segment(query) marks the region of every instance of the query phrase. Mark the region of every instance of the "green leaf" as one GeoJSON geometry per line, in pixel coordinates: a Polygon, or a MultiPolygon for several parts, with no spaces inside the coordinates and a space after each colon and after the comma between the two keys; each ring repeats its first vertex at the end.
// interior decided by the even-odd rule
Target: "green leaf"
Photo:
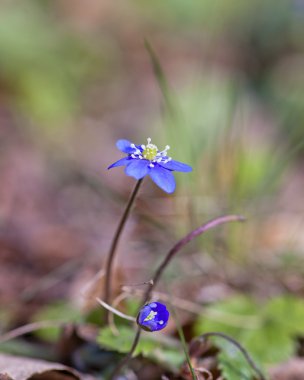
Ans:
{"type": "MultiPolygon", "coordinates": [[[[261,305],[250,299],[245,297],[234,297],[207,308],[203,315],[201,315],[195,325],[195,334],[198,335],[208,331],[217,331],[222,332],[236,339],[249,353],[257,364],[261,363],[262,366],[279,363],[291,357],[295,349],[295,337],[304,333],[303,319],[304,311],[304,301],[291,296],[280,296],[269,301],[261,305]]],[[[227,380],[233,380],[250,376],[251,370],[241,354],[227,343],[217,339],[217,344],[221,351],[219,355],[219,363],[224,375],[227,380]],[[236,371],[240,371],[243,377],[236,376],[236,371]]]]}
{"type": "Polygon", "coordinates": [[[265,305],[265,314],[266,318],[271,318],[275,320],[283,329],[291,334],[299,334],[304,332],[303,320],[304,312],[304,301],[293,296],[289,295],[290,296],[278,297],[273,299],[265,305]]]}
{"type": "Polygon", "coordinates": [[[242,330],[246,327],[256,329],[259,325],[259,320],[257,316],[258,310],[257,304],[252,300],[247,297],[241,296],[236,296],[221,302],[217,303],[206,308],[205,312],[200,316],[195,325],[194,328],[195,335],[199,335],[203,332],[212,331],[220,331],[225,333],[234,337],[238,337],[241,330],[242,330]]]}
{"type": "Polygon", "coordinates": [[[223,340],[217,339],[215,344],[222,350],[218,356],[219,366],[221,370],[225,380],[233,380],[237,379],[246,380],[252,380],[254,373],[253,369],[249,365],[245,358],[239,350],[229,342],[223,340]]]}
{"type": "MultiPolygon", "coordinates": [[[[179,343],[179,342],[174,339],[163,336],[161,333],[147,333],[143,332],[138,345],[134,353],[135,356],[141,354],[145,357],[150,359],[169,369],[175,369],[181,365],[184,361],[184,356],[182,353],[182,348],[179,343]]],[[[126,326],[119,326],[119,335],[114,335],[109,327],[101,328],[97,341],[102,347],[122,353],[126,353],[130,350],[135,334],[134,329],[126,326]]]]}
{"type": "Polygon", "coordinates": [[[242,340],[250,349],[253,356],[259,360],[266,364],[273,364],[289,359],[294,352],[295,348],[294,339],[296,335],[303,334],[304,330],[303,324],[304,306],[303,301],[292,296],[276,297],[266,304],[261,311],[261,328],[257,331],[243,331],[242,340]]]}
{"type": "Polygon", "coordinates": [[[294,343],[292,337],[278,321],[274,320],[266,320],[258,331],[251,330],[243,331],[240,340],[248,349],[254,359],[267,365],[281,362],[290,358],[294,350],[294,343]]]}
{"type": "MultiPolygon", "coordinates": [[[[82,321],[82,316],[80,311],[67,302],[60,301],[52,304],[40,309],[38,313],[34,315],[33,321],[57,320],[69,323],[78,322],[82,321]]],[[[43,339],[47,341],[53,342],[57,340],[59,336],[59,331],[60,331],[59,327],[44,328],[46,329],[37,330],[36,335],[43,339]]]]}

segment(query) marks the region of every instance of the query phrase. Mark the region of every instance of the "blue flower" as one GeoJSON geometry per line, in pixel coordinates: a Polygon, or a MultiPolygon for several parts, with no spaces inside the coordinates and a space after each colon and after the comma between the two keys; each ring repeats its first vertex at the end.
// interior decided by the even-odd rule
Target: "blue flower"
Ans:
{"type": "Polygon", "coordinates": [[[167,145],[161,152],[157,147],[157,146],[151,143],[151,138],[147,138],[147,145],[136,145],[127,140],[118,140],[116,144],[118,149],[127,154],[127,156],[119,160],[108,167],[108,169],[120,166],[126,166],[125,171],[126,174],[133,177],[138,180],[141,179],[147,175],[149,175],[154,182],[163,190],[168,193],[172,193],[175,189],[175,180],[172,171],[188,172],[192,171],[191,166],[174,160],[167,155],[167,151],[171,148],[167,145]]]}
{"type": "Polygon", "coordinates": [[[164,304],[157,302],[152,302],[142,307],[137,317],[137,324],[142,328],[147,331],[151,332],[156,331],[163,329],[167,325],[169,317],[169,312],[164,304]]]}

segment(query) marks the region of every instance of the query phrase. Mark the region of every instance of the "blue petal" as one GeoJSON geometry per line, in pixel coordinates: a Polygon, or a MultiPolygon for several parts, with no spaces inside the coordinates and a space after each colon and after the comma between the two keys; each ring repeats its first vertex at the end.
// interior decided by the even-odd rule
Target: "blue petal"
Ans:
{"type": "Polygon", "coordinates": [[[190,172],[192,171],[192,167],[179,161],[171,160],[166,163],[164,163],[160,162],[159,165],[160,165],[167,169],[176,171],[185,172],[190,172]]]}
{"type": "Polygon", "coordinates": [[[110,169],[114,167],[122,166],[127,165],[130,161],[131,159],[127,157],[123,158],[117,161],[108,167],[108,169],[110,169]]]}
{"type": "Polygon", "coordinates": [[[148,174],[150,169],[149,168],[149,162],[148,160],[140,159],[131,159],[131,161],[126,168],[125,171],[126,174],[133,177],[138,180],[142,178],[148,174]]]}
{"type": "Polygon", "coordinates": [[[138,316],[138,322],[139,324],[143,324],[144,323],[144,319],[150,314],[151,310],[151,309],[148,305],[144,305],[146,306],[142,307],[138,316]]]}
{"type": "MultiPolygon", "coordinates": [[[[167,314],[168,312],[168,311],[165,305],[159,302],[153,302],[149,304],[150,308],[154,310],[155,309],[158,313],[158,315],[163,313],[167,314]]],[[[163,318],[161,315],[161,319],[163,318]]]]}
{"type": "Polygon", "coordinates": [[[142,324],[139,324],[141,328],[145,330],[145,331],[152,332],[159,330],[159,327],[156,321],[154,321],[150,320],[150,321],[143,322],[142,324]]]}
{"type": "Polygon", "coordinates": [[[131,147],[131,143],[132,144],[130,141],[123,139],[121,139],[116,142],[116,144],[117,148],[121,151],[125,153],[126,153],[130,154],[134,152],[134,148],[131,147]]]}
{"type": "Polygon", "coordinates": [[[163,168],[162,166],[157,165],[152,169],[151,169],[149,174],[152,180],[163,190],[168,193],[172,193],[175,189],[175,180],[173,175],[171,171],[163,168]]]}

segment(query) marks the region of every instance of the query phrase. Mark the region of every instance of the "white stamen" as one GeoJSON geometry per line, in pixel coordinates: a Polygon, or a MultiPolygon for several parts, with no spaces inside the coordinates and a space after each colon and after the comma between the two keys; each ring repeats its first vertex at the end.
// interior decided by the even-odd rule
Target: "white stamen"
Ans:
{"type": "Polygon", "coordinates": [[[152,168],[155,166],[153,165],[155,164],[151,163],[148,165],[152,168]]]}
{"type": "Polygon", "coordinates": [[[160,325],[164,324],[164,321],[162,320],[160,321],[159,322],[160,325]]]}
{"type": "Polygon", "coordinates": [[[168,146],[167,144],[164,150],[159,152],[159,155],[163,157],[167,155],[167,152],[170,148],[169,144],[168,146]]]}
{"type": "Polygon", "coordinates": [[[134,143],[131,143],[130,147],[134,149],[137,149],[134,143]]]}
{"type": "Polygon", "coordinates": [[[143,150],[147,147],[143,144],[142,143],[141,147],[143,150]]]}

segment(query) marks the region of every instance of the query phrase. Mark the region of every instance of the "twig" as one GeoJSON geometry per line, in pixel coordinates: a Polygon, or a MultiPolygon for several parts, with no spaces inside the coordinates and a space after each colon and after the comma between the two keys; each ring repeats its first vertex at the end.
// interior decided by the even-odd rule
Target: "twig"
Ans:
{"type": "Polygon", "coordinates": [[[200,340],[204,340],[208,338],[209,337],[220,337],[228,341],[232,344],[239,349],[239,350],[243,355],[252,369],[254,370],[259,377],[260,380],[266,380],[265,376],[263,374],[261,371],[257,366],[245,348],[237,341],[231,337],[223,333],[219,332],[208,332],[203,334],[197,339],[200,340]]]}
{"type": "MultiPolygon", "coordinates": [[[[165,269],[168,265],[174,256],[188,243],[196,237],[217,226],[225,223],[234,222],[241,222],[245,220],[244,216],[236,215],[225,215],[211,220],[192,231],[174,245],[169,251],[165,257],[163,261],[159,266],[150,282],[147,290],[144,294],[142,304],[146,304],[150,298],[152,292],[159,280],[165,269]]],[[[132,356],[137,346],[139,339],[141,331],[139,326],[131,348],[129,352],[126,356],[118,365],[110,377],[110,380],[115,379],[118,374],[123,367],[128,363],[132,356]]]]}
{"type": "MultiPolygon", "coordinates": [[[[112,271],[116,250],[118,243],[130,212],[135,199],[138,192],[143,179],[137,181],[130,198],[127,204],[123,214],[115,232],[111,245],[106,261],[105,272],[105,284],[104,299],[107,304],[109,304],[111,299],[111,289],[112,271]]],[[[108,317],[109,313],[106,309],[105,317],[105,321],[108,321],[108,317]]]]}
{"type": "Polygon", "coordinates": [[[84,297],[91,298],[90,294],[91,294],[95,287],[96,283],[100,282],[101,280],[105,275],[105,271],[103,268],[97,272],[84,286],[81,292],[81,293],[84,297]]]}
{"type": "Polygon", "coordinates": [[[27,287],[19,294],[18,298],[25,302],[31,301],[36,295],[49,289],[62,281],[72,274],[75,273],[75,269],[82,265],[82,262],[88,257],[84,258],[85,257],[75,258],[76,259],[69,260],[57,268],[50,272],[46,275],[41,277],[33,284],[27,287]]]}
{"type": "Polygon", "coordinates": [[[1,336],[0,337],[0,343],[3,343],[10,340],[14,339],[18,337],[34,331],[47,328],[54,327],[60,327],[65,323],[67,322],[64,321],[55,320],[51,321],[43,321],[35,322],[28,324],[22,326],[5,333],[1,336]]]}
{"type": "Polygon", "coordinates": [[[112,307],[108,304],[102,300],[100,298],[96,297],[96,301],[101,305],[107,310],[114,314],[115,314],[120,317],[127,320],[134,322],[136,322],[136,318],[132,316],[127,315],[112,307]]]}

